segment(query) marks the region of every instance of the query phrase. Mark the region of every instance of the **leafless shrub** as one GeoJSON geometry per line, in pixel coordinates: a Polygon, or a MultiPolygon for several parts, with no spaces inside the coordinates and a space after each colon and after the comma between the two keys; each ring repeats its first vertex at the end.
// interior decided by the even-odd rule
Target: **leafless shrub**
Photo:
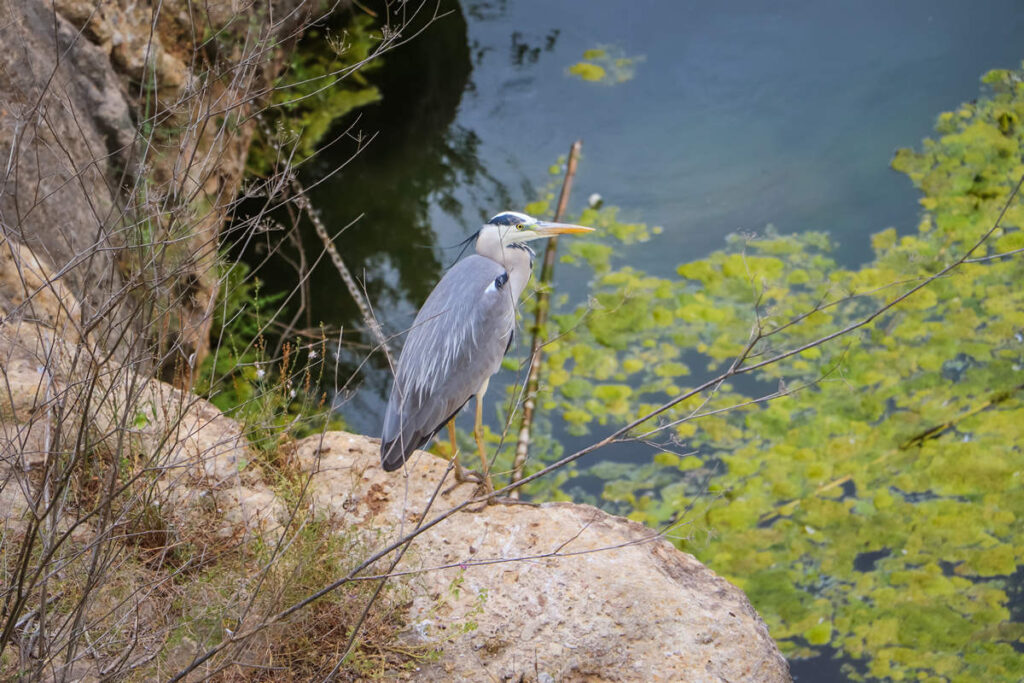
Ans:
{"type": "MultiPolygon", "coordinates": [[[[311,560],[328,546],[340,556],[346,542],[304,502],[302,476],[289,460],[286,435],[296,427],[295,393],[306,416],[331,408],[313,388],[325,356],[324,333],[268,350],[262,331],[286,340],[277,311],[268,311],[250,345],[270,373],[265,386],[242,402],[258,407],[236,423],[190,392],[209,351],[211,324],[237,267],[220,256],[222,229],[241,198],[261,198],[264,210],[233,226],[232,239],[244,241],[270,228],[291,240],[295,225],[282,228],[269,217],[273,208],[295,200],[287,135],[274,174],[241,190],[246,152],[289,52],[307,27],[333,11],[349,11],[348,4],[313,1],[124,3],[114,0],[0,1],[0,40],[5,46],[0,85],[0,370],[0,678],[72,680],[84,676],[168,676],[231,631],[231,620],[250,625],[316,589],[347,568],[311,560]]],[[[301,638],[253,640],[205,669],[226,679],[274,677],[282,662],[297,675],[323,666],[312,655],[362,608],[353,590],[294,618],[301,638]]],[[[433,4],[396,2],[372,58],[405,40],[404,27],[414,14],[437,12],[433,4]]],[[[396,624],[397,613],[386,600],[370,620],[382,640],[396,624]]],[[[300,311],[305,304],[304,284],[311,263],[296,263],[300,311]]],[[[407,658],[367,651],[361,665],[407,658]]]]}

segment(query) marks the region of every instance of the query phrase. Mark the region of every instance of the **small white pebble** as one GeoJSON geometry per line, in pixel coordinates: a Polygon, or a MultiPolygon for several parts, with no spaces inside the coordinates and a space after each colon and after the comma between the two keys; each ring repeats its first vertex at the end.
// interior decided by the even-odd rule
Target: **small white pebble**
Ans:
{"type": "Polygon", "coordinates": [[[590,208],[597,208],[603,202],[603,198],[600,194],[595,192],[591,194],[588,198],[588,204],[590,208]]]}

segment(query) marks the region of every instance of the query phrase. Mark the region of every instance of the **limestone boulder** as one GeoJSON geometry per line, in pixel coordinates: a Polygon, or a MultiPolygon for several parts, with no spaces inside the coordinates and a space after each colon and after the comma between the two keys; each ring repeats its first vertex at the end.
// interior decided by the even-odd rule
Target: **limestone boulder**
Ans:
{"type": "MultiPolygon", "coordinates": [[[[416,680],[575,681],[790,681],[788,666],[764,625],[742,591],[644,526],[585,505],[552,502],[538,506],[495,505],[458,513],[419,535],[397,569],[411,594],[406,640],[438,647],[441,658],[411,675],[416,680]]],[[[445,460],[418,452],[403,473],[386,474],[378,465],[378,441],[342,432],[332,432],[299,442],[296,456],[311,476],[313,498],[336,516],[374,536],[376,548],[412,530],[446,470],[445,460]]],[[[427,519],[471,497],[473,486],[464,484],[438,496],[427,519]]],[[[379,562],[371,571],[389,568],[379,562]]]]}

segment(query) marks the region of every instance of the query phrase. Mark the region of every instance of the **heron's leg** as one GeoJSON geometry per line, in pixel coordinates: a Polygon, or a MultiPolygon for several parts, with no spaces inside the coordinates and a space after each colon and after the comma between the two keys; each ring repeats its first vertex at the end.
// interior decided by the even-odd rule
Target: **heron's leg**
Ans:
{"type": "Polygon", "coordinates": [[[458,454],[456,441],[455,420],[453,417],[448,423],[448,430],[452,453],[451,458],[454,464],[454,475],[457,483],[471,482],[478,483],[481,481],[475,473],[471,472],[467,473],[462,466],[458,459],[458,454]]]}
{"type": "Polygon", "coordinates": [[[477,445],[482,465],[483,484],[487,493],[492,493],[494,489],[489,470],[489,465],[483,441],[482,410],[483,397],[487,389],[489,382],[489,378],[482,385],[476,394],[476,405],[474,431],[474,435],[477,445]]]}

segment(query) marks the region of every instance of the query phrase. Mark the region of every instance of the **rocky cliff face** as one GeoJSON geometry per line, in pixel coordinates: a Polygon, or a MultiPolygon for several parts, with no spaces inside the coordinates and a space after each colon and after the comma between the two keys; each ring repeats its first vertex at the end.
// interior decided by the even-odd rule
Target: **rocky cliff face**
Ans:
{"type": "Polygon", "coordinates": [[[275,0],[265,3],[167,1],[156,3],[109,0],[0,0],[0,150],[0,239],[27,246],[53,267],[59,281],[79,298],[83,307],[77,314],[81,326],[90,328],[97,343],[126,356],[125,336],[143,336],[156,343],[151,364],[164,377],[185,385],[207,350],[211,309],[218,289],[214,266],[220,229],[237,195],[254,122],[251,118],[280,63],[280,54],[316,4],[307,0],[275,0]]]}
{"type": "MultiPolygon", "coordinates": [[[[416,537],[400,563],[392,569],[389,554],[362,573],[367,577],[390,572],[403,597],[399,647],[426,653],[412,670],[405,666],[387,672],[393,679],[432,681],[789,681],[788,666],[744,593],[646,527],[586,505],[553,503],[538,505],[496,505],[470,508],[449,518],[416,537]]],[[[174,543],[195,543],[201,536],[209,546],[202,554],[215,554],[218,543],[289,543],[297,529],[287,527],[289,505],[258,469],[244,465],[251,458],[237,425],[201,399],[187,399],[170,387],[154,381],[143,392],[174,425],[151,425],[139,447],[158,453],[150,465],[166,474],[156,489],[163,494],[174,543]]],[[[308,483],[301,505],[330,522],[336,534],[361,538],[357,546],[367,555],[415,529],[444,475],[447,462],[428,453],[418,453],[405,473],[389,474],[380,469],[378,441],[343,432],[330,432],[299,441],[291,455],[308,483]]],[[[19,461],[30,470],[41,466],[29,434],[39,435],[42,423],[28,419],[40,381],[36,370],[16,363],[8,367],[15,405],[3,405],[5,431],[21,424],[21,453],[9,448],[0,467],[0,481],[10,481],[9,465],[19,461]]],[[[23,487],[0,488],[0,509],[8,533],[16,529],[33,499],[23,487]]],[[[473,496],[473,485],[460,485],[438,495],[426,521],[473,496]]],[[[98,680],[111,661],[98,658],[81,661],[75,672],[86,680],[98,680]]],[[[192,642],[191,649],[169,653],[163,677],[188,664],[201,647],[192,642]]],[[[348,635],[343,629],[334,635],[331,650],[341,652],[348,635]]],[[[83,546],[100,531],[90,524],[78,532],[83,546]]],[[[271,665],[266,653],[249,651],[246,658],[271,665]]]]}

